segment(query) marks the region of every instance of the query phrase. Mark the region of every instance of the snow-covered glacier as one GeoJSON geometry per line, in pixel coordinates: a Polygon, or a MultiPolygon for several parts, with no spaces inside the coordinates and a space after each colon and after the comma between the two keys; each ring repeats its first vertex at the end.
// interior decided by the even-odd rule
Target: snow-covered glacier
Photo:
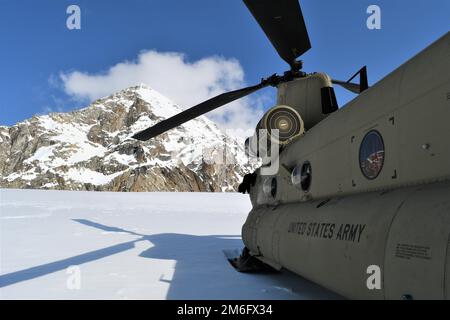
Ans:
{"type": "Polygon", "coordinates": [[[317,299],[339,298],[336,295],[302,278],[285,271],[272,274],[244,274],[236,272],[224,257],[223,250],[242,248],[240,231],[251,205],[248,197],[234,193],[126,193],[0,189],[0,299],[317,299]]]}

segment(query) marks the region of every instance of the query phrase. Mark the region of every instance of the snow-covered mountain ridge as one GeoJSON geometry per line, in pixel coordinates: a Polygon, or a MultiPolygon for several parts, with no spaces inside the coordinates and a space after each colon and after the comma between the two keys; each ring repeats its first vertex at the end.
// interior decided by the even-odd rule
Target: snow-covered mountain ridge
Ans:
{"type": "Polygon", "coordinates": [[[136,141],[130,137],[135,133],[183,110],[167,98],[145,85],[139,85],[121,91],[108,97],[97,100],[87,107],[73,112],[36,116],[10,127],[0,127],[0,187],[9,188],[22,188],[76,190],[122,191],[234,191],[245,173],[250,172],[253,168],[246,158],[243,147],[243,141],[225,134],[214,123],[203,116],[188,122],[154,139],[144,142],[136,141]]]}

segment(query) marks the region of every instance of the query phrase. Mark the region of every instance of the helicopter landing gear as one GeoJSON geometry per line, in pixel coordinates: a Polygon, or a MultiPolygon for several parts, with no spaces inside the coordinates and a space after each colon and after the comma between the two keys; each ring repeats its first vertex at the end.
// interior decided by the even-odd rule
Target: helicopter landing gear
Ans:
{"type": "Polygon", "coordinates": [[[249,249],[246,247],[244,247],[239,255],[239,250],[235,249],[236,250],[223,250],[224,253],[229,262],[238,272],[247,273],[253,273],[260,272],[267,273],[276,272],[278,271],[256,258],[249,253],[249,249]]]}

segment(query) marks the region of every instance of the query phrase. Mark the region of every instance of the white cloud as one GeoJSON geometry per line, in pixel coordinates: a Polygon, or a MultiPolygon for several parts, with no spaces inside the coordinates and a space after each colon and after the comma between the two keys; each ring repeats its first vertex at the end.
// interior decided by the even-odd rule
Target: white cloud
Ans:
{"type": "MultiPolygon", "coordinates": [[[[245,86],[243,69],[237,60],[215,56],[206,58],[193,62],[187,61],[186,56],[180,53],[163,53],[155,51],[142,51],[135,61],[124,61],[109,68],[106,72],[93,74],[77,71],[62,73],[60,77],[65,92],[76,99],[92,101],[128,87],[142,83],[146,84],[168,97],[181,106],[187,108],[223,92],[240,88],[245,86]]],[[[253,129],[262,114],[262,98],[248,97],[237,101],[208,114],[211,119],[215,121],[224,129],[253,129]]]]}

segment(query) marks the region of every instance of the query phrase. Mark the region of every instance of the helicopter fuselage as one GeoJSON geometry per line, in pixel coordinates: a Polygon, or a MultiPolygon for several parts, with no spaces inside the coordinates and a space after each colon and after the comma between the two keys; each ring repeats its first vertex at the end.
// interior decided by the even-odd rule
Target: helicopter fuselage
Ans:
{"type": "Polygon", "coordinates": [[[278,104],[290,106],[297,109],[305,122],[306,132],[283,147],[279,157],[279,169],[276,175],[261,175],[261,169],[256,170],[256,180],[249,193],[253,207],[242,230],[243,241],[253,256],[277,269],[286,268],[346,297],[361,299],[433,299],[450,299],[450,40],[450,33],[447,34],[340,109],[328,116],[322,117],[315,111],[313,120],[301,111],[314,99],[308,100],[308,92],[316,92],[321,88],[309,86],[307,92],[298,89],[304,78],[281,84],[278,88],[278,104]],[[370,286],[373,268],[380,270],[379,286],[370,286]],[[268,184],[273,186],[269,193],[264,186],[268,184]]]}

